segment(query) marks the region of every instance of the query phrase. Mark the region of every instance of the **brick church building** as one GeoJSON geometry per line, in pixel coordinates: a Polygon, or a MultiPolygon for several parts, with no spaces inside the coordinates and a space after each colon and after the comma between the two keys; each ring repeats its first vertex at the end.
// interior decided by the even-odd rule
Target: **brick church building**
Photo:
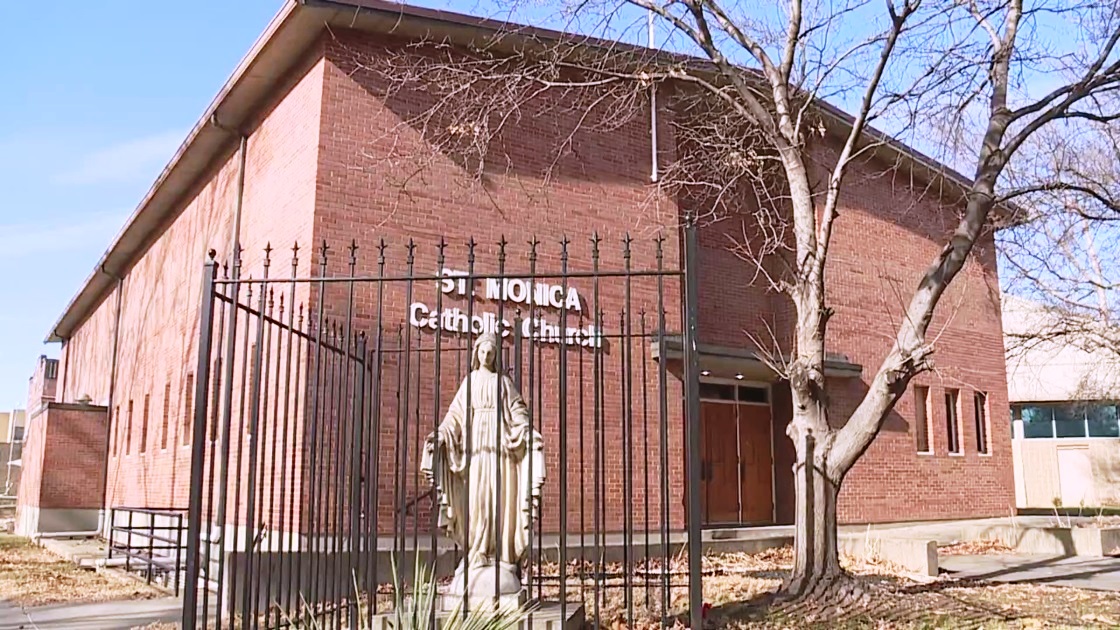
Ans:
{"type": "MultiPolygon", "coordinates": [[[[241,278],[260,278],[265,271],[264,249],[273,248],[269,272],[288,273],[291,243],[301,244],[294,272],[304,278],[318,273],[317,243],[331,244],[330,272],[345,273],[351,242],[364,255],[361,272],[373,273],[380,240],[391,242],[399,268],[409,238],[429,265],[438,240],[509,239],[524,268],[524,243],[535,237],[552,247],[540,264],[559,265],[554,244],[566,237],[574,244],[572,266],[587,269],[586,242],[596,233],[607,243],[663,236],[665,265],[679,265],[681,203],[666,196],[650,202],[651,141],[665,161],[677,151],[670,108],[662,104],[654,119],[647,109],[608,129],[577,132],[559,159],[550,152],[565,141],[564,120],[516,119],[502,133],[504,157],[483,168],[481,178],[455,159],[432,152],[420,162],[385,157],[426,143],[423,131],[413,124],[424,95],[394,92],[361,64],[423,38],[462,46],[489,36],[498,25],[478,18],[372,0],[287,1],[200,119],[52,328],[48,341],[62,343],[55,399],[29,420],[28,435],[80,432],[85,438],[42,439],[24,462],[53,462],[32,475],[44,490],[19,499],[23,532],[103,529],[99,511],[120,507],[184,508],[188,503],[203,266],[211,249],[228,264],[235,239],[242,249],[241,278]],[[47,493],[49,476],[84,478],[83,492],[47,493]]],[[[930,329],[937,332],[937,372],[919,376],[844,484],[838,511],[846,524],[1004,515],[1015,499],[994,233],[987,231],[947,295],[930,329]]],[[[764,287],[755,270],[728,247],[729,238],[742,236],[754,216],[744,212],[699,227],[699,337],[706,525],[790,524],[793,518],[792,447],[784,432],[792,413],[788,384],[775,378],[749,339],[789,338],[793,305],[764,287]]],[[[834,419],[855,405],[886,352],[901,309],[897,294],[906,294],[956,225],[959,208],[929,193],[960,186],[960,177],[900,143],[888,142],[850,177],[829,260],[830,358],[825,368],[833,386],[834,419]]],[[[649,443],[668,454],[672,525],[683,526],[683,427],[677,424],[667,444],[649,443]]],[[[436,297],[433,291],[398,307],[393,317],[418,329],[456,323],[431,319],[436,297]]],[[[331,295],[325,310],[339,316],[345,302],[335,293],[299,289],[308,314],[331,295]]],[[[655,265],[653,250],[634,248],[634,266],[655,265]]],[[[681,311],[680,284],[668,283],[670,313],[681,311]]],[[[572,280],[581,301],[590,299],[590,280],[572,280]]],[[[546,39],[556,34],[519,29],[511,37],[546,39]]],[[[555,307],[571,309],[566,293],[557,291],[555,307]]],[[[603,259],[621,266],[617,245],[603,259]]],[[[667,327],[680,331],[680,316],[673,314],[667,327]]],[[[359,296],[358,309],[371,310],[374,303],[359,296]]],[[[604,466],[622,466],[621,459],[606,456],[604,466]]],[[[649,284],[638,293],[649,307],[649,284]]],[[[629,461],[640,468],[649,452],[629,461]]],[[[679,423],[678,400],[669,419],[679,423]]]]}

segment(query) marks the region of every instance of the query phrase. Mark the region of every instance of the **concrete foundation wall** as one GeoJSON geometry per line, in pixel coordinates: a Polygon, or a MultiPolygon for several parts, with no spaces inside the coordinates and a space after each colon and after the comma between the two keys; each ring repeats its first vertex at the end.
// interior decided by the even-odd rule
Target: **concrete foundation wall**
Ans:
{"type": "Polygon", "coordinates": [[[90,532],[98,529],[100,524],[99,509],[57,509],[32,507],[22,510],[16,524],[16,533],[23,536],[33,537],[44,534],[52,534],[70,532],[90,532]]]}

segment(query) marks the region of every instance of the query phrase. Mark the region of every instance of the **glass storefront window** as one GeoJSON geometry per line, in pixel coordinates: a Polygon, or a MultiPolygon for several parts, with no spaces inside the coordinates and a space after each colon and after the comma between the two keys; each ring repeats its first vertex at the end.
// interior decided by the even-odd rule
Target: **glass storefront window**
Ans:
{"type": "Polygon", "coordinates": [[[1118,419],[1117,407],[1113,404],[1101,404],[1092,406],[1087,409],[1088,429],[1089,437],[1120,437],[1120,423],[1118,419]]]}
{"type": "Polygon", "coordinates": [[[1053,438],[1053,414],[1050,408],[1037,405],[1016,405],[1015,417],[1022,418],[1025,438],[1053,438]]]}
{"type": "Polygon", "coordinates": [[[739,402],[764,403],[768,403],[768,391],[766,387],[740,386],[738,389],[739,402]]]}
{"type": "Polygon", "coordinates": [[[1024,438],[1075,438],[1098,437],[1113,438],[1120,437],[1120,406],[1113,402],[1089,401],[1076,401],[1065,403],[1020,404],[1012,406],[1012,418],[1023,422],[1024,438]]]}
{"type": "Polygon", "coordinates": [[[701,399],[715,400],[736,401],[735,386],[716,383],[702,382],[700,385],[700,395],[701,399]]]}
{"type": "Polygon", "coordinates": [[[1056,437],[1065,438],[1081,438],[1086,437],[1085,418],[1085,409],[1084,405],[1077,403],[1053,405],[1056,437]]]}

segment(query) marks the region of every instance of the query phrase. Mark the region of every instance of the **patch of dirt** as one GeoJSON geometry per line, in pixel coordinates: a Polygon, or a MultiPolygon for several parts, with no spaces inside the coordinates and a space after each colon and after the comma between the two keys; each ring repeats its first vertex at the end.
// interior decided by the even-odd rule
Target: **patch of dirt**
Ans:
{"type": "Polygon", "coordinates": [[[107,570],[97,570],[81,567],[31,543],[28,539],[14,536],[0,535],[0,592],[5,600],[22,607],[28,607],[67,602],[92,602],[131,599],[147,599],[164,596],[162,592],[126,576],[107,570]]]}
{"type": "Polygon", "coordinates": [[[999,540],[987,539],[955,543],[937,548],[939,555],[991,555],[1012,553],[1016,550],[999,540]]]}
{"type": "MultiPolygon", "coordinates": [[[[874,558],[843,557],[842,562],[863,595],[838,607],[811,608],[801,607],[779,612],[766,607],[768,598],[779,586],[793,564],[791,547],[754,554],[726,554],[704,558],[704,593],[709,609],[706,615],[711,626],[757,630],[797,630],[833,628],[842,630],[873,629],[925,630],[942,629],[1120,628],[1120,597],[1113,593],[1028,584],[1002,585],[960,581],[950,578],[922,579],[874,558]]],[[[569,568],[568,601],[584,604],[588,622],[593,621],[596,598],[602,626],[613,630],[628,628],[651,630],[660,627],[661,568],[652,561],[649,567],[639,567],[631,576],[634,624],[629,625],[621,565],[606,566],[609,579],[597,594],[590,578],[580,583],[578,563],[569,568]],[[647,601],[646,576],[650,582],[647,601]]],[[[687,563],[680,559],[670,562],[670,615],[679,620],[687,607],[687,563]]],[[[543,592],[546,599],[560,596],[555,582],[543,592]]],[[[979,545],[976,551],[995,553],[998,545],[979,545]]],[[[544,575],[556,575],[556,565],[544,567],[544,575]]]]}

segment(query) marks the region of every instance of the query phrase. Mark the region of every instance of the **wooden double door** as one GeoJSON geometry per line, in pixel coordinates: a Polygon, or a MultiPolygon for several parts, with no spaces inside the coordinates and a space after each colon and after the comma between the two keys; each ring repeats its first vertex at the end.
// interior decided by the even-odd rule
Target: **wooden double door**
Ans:
{"type": "Polygon", "coordinates": [[[768,524],[773,522],[773,472],[771,413],[769,406],[737,403],[701,402],[702,456],[701,467],[704,525],[768,524]]]}

